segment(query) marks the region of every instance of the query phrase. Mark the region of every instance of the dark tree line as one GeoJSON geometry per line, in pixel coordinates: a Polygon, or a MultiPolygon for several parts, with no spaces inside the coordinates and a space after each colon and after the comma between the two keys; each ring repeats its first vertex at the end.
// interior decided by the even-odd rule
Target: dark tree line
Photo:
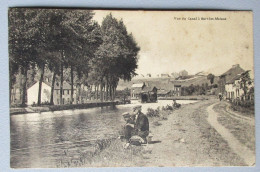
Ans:
{"type": "Polygon", "coordinates": [[[60,90],[59,99],[62,105],[62,97],[64,77],[64,72],[70,71],[71,95],[71,100],[73,100],[74,86],[81,87],[81,85],[90,86],[95,85],[96,89],[100,88],[100,94],[98,94],[98,89],[96,98],[102,100],[114,99],[115,92],[119,79],[130,80],[135,74],[135,70],[137,67],[137,57],[139,49],[132,35],[128,33],[126,28],[122,20],[118,21],[111,14],[105,17],[101,26],[93,19],[94,12],[89,10],[55,9],[38,9],[10,8],[9,13],[9,54],[10,92],[16,82],[16,73],[22,75],[21,84],[22,105],[26,105],[26,98],[28,75],[28,71],[33,69],[40,74],[39,81],[38,101],[37,104],[41,105],[41,88],[45,72],[47,69],[52,72],[51,95],[50,104],[53,104],[54,83],[59,81],[60,90]]]}
{"type": "Polygon", "coordinates": [[[209,83],[204,83],[201,85],[195,85],[191,84],[190,86],[186,86],[182,87],[182,95],[186,96],[191,95],[206,95],[207,93],[207,91],[211,90],[213,88],[218,88],[218,85],[217,84],[209,85],[207,84],[209,83]]]}

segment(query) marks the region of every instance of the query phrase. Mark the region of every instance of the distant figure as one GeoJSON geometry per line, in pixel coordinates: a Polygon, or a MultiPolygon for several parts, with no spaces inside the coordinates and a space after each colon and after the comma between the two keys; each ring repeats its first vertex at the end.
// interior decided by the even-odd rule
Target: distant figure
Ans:
{"type": "Polygon", "coordinates": [[[222,99],[222,95],[223,94],[219,93],[219,98],[220,102],[222,99]]]}
{"type": "Polygon", "coordinates": [[[180,108],[181,106],[181,104],[177,103],[175,99],[173,101],[173,107],[176,108],[180,108]]]}

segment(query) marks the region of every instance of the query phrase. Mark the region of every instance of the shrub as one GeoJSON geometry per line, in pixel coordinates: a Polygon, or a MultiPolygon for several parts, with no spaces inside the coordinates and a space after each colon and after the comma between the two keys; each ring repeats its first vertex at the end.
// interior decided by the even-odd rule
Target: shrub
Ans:
{"type": "Polygon", "coordinates": [[[158,108],[154,110],[155,109],[149,108],[148,107],[146,115],[149,117],[159,117],[159,113],[160,109],[158,108]]]}

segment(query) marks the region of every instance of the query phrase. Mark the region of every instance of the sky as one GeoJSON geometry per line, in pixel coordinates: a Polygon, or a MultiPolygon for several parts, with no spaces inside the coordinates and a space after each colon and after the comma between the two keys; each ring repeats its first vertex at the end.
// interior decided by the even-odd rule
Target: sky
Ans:
{"type": "Polygon", "coordinates": [[[96,10],[94,20],[96,20],[101,24],[104,17],[111,12],[116,19],[122,19],[127,28],[128,32],[132,33],[138,45],[141,49],[139,53],[139,57],[137,73],[145,75],[149,72],[153,76],[163,73],[167,73],[178,72],[184,69],[191,74],[195,74],[202,71],[219,75],[231,68],[235,64],[239,64],[243,69],[253,71],[253,31],[252,12],[225,12],[191,11],[187,12],[183,11],[108,11],[96,10]],[[226,20],[200,20],[203,18],[217,18],[226,18],[226,20]]]}

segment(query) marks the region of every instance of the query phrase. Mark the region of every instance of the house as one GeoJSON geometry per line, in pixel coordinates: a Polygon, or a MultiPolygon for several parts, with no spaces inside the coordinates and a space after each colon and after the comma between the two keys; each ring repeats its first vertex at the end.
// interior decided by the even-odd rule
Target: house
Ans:
{"type": "Polygon", "coordinates": [[[145,86],[142,91],[140,95],[140,99],[142,103],[147,102],[145,103],[152,102],[156,102],[157,100],[157,88],[155,87],[145,86]]]}
{"type": "MultiPolygon", "coordinates": [[[[76,87],[73,86],[73,98],[71,101],[71,85],[65,81],[63,82],[62,95],[62,104],[68,104],[72,103],[73,104],[77,104],[78,102],[76,100],[77,91],[76,93],[76,87]]],[[[54,104],[60,104],[60,83],[58,82],[56,82],[54,88],[54,104]]]]}
{"type": "Polygon", "coordinates": [[[181,89],[181,85],[179,84],[177,85],[176,83],[174,86],[173,92],[174,90],[174,95],[177,96],[181,96],[182,95],[181,92],[182,92],[181,89]]]}
{"type": "MultiPolygon", "coordinates": [[[[235,99],[240,99],[240,100],[245,98],[244,95],[244,91],[241,85],[241,80],[242,76],[245,72],[242,73],[237,75],[228,81],[226,82],[225,87],[225,93],[226,99],[231,100],[231,101],[235,99]]],[[[252,80],[251,81],[247,82],[248,91],[248,93],[253,86],[254,88],[254,84],[252,80]],[[250,84],[248,83],[250,82],[250,84]]],[[[251,98],[249,94],[248,96],[250,97],[247,98],[252,99],[252,96],[251,98]]],[[[245,71],[248,72],[250,71],[245,71]]]]}
{"type": "MultiPolygon", "coordinates": [[[[39,85],[39,81],[38,81],[32,85],[32,86],[27,89],[27,105],[30,105],[37,104],[38,100],[39,85]]],[[[42,82],[41,95],[41,103],[49,103],[51,94],[51,86],[44,82],[42,82]]]]}
{"type": "Polygon", "coordinates": [[[223,96],[225,93],[225,86],[227,82],[231,80],[239,74],[243,73],[244,71],[245,73],[245,70],[241,68],[239,64],[235,64],[237,65],[233,65],[232,68],[231,68],[227,71],[226,72],[219,76],[218,87],[220,94],[221,92],[223,96]]]}
{"type": "Polygon", "coordinates": [[[145,86],[146,86],[145,83],[136,83],[138,84],[133,84],[131,87],[131,99],[139,99],[140,95],[140,94],[145,86]]]}
{"type": "Polygon", "coordinates": [[[133,84],[131,88],[131,99],[138,99],[142,101],[140,102],[153,102],[157,101],[157,88],[154,86],[152,87],[147,84],[149,83],[140,83],[136,84],[133,84]]]}

